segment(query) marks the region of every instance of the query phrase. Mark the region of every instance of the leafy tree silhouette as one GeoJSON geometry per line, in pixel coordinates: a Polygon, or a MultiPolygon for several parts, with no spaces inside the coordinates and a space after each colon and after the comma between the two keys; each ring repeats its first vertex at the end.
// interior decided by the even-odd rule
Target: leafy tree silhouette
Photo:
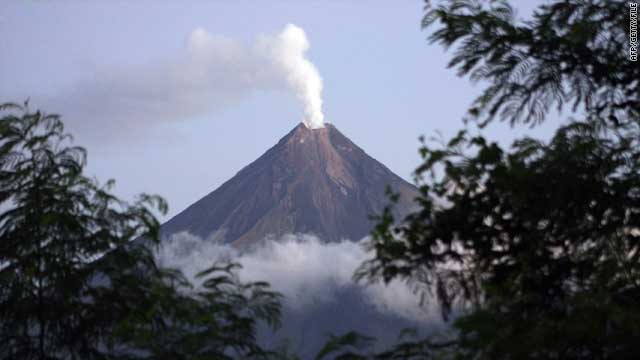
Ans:
{"type": "Polygon", "coordinates": [[[548,142],[523,136],[506,149],[482,136],[471,136],[465,129],[446,142],[423,141],[420,151],[424,160],[415,173],[421,194],[417,201],[420,209],[397,224],[388,208],[381,216],[369,245],[376,255],[360,267],[355,278],[373,281],[403,279],[436,296],[445,319],[454,314],[453,333],[446,337],[404,342],[381,354],[357,352],[351,358],[553,359],[637,359],[636,343],[640,338],[640,67],[628,59],[629,37],[628,5],[623,1],[599,0],[556,0],[537,8],[529,21],[517,20],[515,10],[505,1],[450,0],[427,4],[422,26],[434,29],[429,40],[455,49],[449,65],[473,81],[488,85],[470,108],[464,123],[473,122],[481,128],[495,119],[532,126],[544,121],[550,109],[570,109],[573,113],[548,142]]]}
{"type": "Polygon", "coordinates": [[[199,286],[193,285],[177,270],[159,268],[155,261],[153,250],[159,243],[159,224],[152,210],[166,211],[166,203],[160,197],[143,195],[134,204],[127,204],[110,193],[112,181],[103,186],[83,174],[86,156],[83,148],[68,146],[70,136],[66,134],[59,116],[29,111],[27,105],[5,104],[0,106],[0,312],[0,359],[211,359],[264,358],[273,354],[257,345],[255,334],[257,321],[265,321],[274,327],[279,323],[280,295],[271,291],[265,282],[243,283],[236,277],[237,264],[215,264],[198,274],[199,286]],[[131,242],[142,236],[146,241],[131,242]]]}

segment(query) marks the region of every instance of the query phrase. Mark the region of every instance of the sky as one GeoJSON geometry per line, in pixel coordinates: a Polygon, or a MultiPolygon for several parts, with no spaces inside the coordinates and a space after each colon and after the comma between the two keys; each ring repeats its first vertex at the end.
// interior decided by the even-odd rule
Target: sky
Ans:
{"type": "MultiPolygon", "coordinates": [[[[101,181],[116,179],[115,193],[129,201],[140,192],[159,194],[169,201],[169,213],[161,218],[166,220],[214,189],[273,146],[305,117],[304,106],[291,89],[291,73],[273,66],[274,52],[281,51],[278,40],[288,24],[294,24],[305,33],[309,50],[299,49],[322,78],[322,108],[325,118],[369,154],[409,181],[418,163],[418,135],[432,136],[440,131],[446,138],[463,127],[462,116],[482,87],[457,76],[446,64],[450,54],[426,41],[428,33],[419,29],[424,6],[421,0],[385,1],[272,1],[268,2],[232,1],[124,1],[4,0],[0,23],[0,102],[30,100],[31,107],[61,114],[76,143],[89,149],[88,173],[101,181]],[[264,51],[270,54],[267,60],[260,56],[264,51]],[[252,73],[251,79],[244,79],[243,74],[252,73]]],[[[513,128],[503,123],[491,124],[483,133],[507,146],[519,134],[547,137],[559,123],[552,119],[536,129],[513,128]]],[[[534,3],[523,0],[513,2],[525,16],[534,3]]]]}

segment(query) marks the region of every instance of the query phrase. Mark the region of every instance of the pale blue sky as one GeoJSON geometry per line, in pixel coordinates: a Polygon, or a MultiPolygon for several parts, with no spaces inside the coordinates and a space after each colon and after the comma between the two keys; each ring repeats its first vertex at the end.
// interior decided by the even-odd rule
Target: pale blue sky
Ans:
{"type": "MultiPolygon", "coordinates": [[[[304,28],[311,46],[307,56],[319,70],[324,82],[324,111],[326,119],[371,155],[408,180],[419,161],[417,137],[421,134],[432,135],[438,130],[449,136],[463,126],[460,120],[470,102],[481,90],[445,67],[449,55],[436,45],[429,45],[425,40],[427,33],[420,30],[422,0],[386,1],[275,1],[265,2],[233,1],[23,1],[3,1],[0,26],[0,101],[19,101],[31,95],[33,107],[46,104],[48,110],[71,114],[66,101],[100,81],[110,81],[116,72],[132,77],[178,58],[184,52],[188,35],[198,27],[248,44],[259,34],[275,34],[290,22],[304,28]]],[[[75,141],[89,149],[89,172],[102,180],[113,178],[117,181],[116,192],[127,199],[139,192],[157,193],[169,200],[171,216],[213,190],[273,145],[302,119],[301,105],[290,95],[282,92],[260,91],[233,101],[226,101],[221,110],[182,116],[171,121],[139,118],[140,125],[123,128],[103,124],[104,120],[85,115],[82,119],[70,119],[69,130],[81,129],[75,141]]],[[[513,130],[506,124],[494,124],[485,131],[492,138],[508,144],[517,134],[548,135],[558,122],[554,120],[537,129],[520,128],[513,130]]],[[[110,113],[109,104],[97,102],[85,105],[97,114],[110,113]]],[[[533,2],[516,0],[516,5],[526,14],[533,2]]]]}

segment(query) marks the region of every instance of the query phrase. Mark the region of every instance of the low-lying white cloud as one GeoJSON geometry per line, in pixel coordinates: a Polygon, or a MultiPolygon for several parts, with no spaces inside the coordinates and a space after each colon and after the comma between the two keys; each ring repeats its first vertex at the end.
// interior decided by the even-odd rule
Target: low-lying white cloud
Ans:
{"type": "Polygon", "coordinates": [[[209,241],[205,241],[187,233],[181,233],[174,236],[162,246],[158,255],[159,260],[162,265],[181,269],[192,280],[196,273],[212,265],[216,260],[232,260],[238,262],[243,266],[239,274],[243,281],[268,281],[275,290],[285,295],[285,306],[297,310],[302,310],[306,307],[321,302],[335,302],[338,290],[348,287],[359,287],[365,298],[376,310],[414,321],[440,321],[435,306],[427,304],[420,306],[418,297],[407,284],[397,281],[387,284],[368,284],[355,283],[352,278],[355,269],[365,260],[370,257],[360,242],[345,241],[334,243],[325,243],[310,235],[290,235],[278,240],[270,240],[247,252],[240,253],[234,248],[209,241]]]}
{"type": "Polygon", "coordinates": [[[306,34],[302,28],[289,24],[280,33],[257,36],[253,43],[247,44],[232,38],[208,32],[203,28],[196,28],[188,35],[185,50],[182,54],[172,59],[151,59],[149,63],[97,69],[92,76],[76,83],[66,91],[43,101],[47,108],[63,114],[74,131],[104,139],[135,134],[158,123],[179,121],[221,110],[258,92],[267,91],[289,92],[301,102],[303,111],[302,121],[310,128],[323,127],[322,100],[322,80],[317,69],[305,55],[310,46],[306,34]]]}

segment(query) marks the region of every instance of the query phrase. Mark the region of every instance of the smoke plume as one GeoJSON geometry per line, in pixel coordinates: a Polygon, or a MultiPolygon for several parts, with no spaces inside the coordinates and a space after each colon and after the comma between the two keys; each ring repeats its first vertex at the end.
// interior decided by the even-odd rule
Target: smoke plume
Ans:
{"type": "Polygon", "coordinates": [[[310,128],[314,129],[323,127],[324,120],[324,116],[322,112],[322,92],[323,86],[321,77],[317,69],[305,56],[306,51],[309,49],[310,45],[303,29],[292,24],[288,24],[285,28],[276,38],[262,37],[261,48],[266,49],[272,59],[285,71],[286,75],[287,83],[304,105],[304,123],[310,128]]]}
{"type": "Polygon", "coordinates": [[[188,35],[185,51],[172,59],[151,59],[146,63],[96,69],[91,76],[83,79],[55,96],[39,100],[47,108],[64,115],[73,131],[82,134],[101,138],[118,138],[136,133],[158,123],[179,121],[220,111],[256,93],[265,92],[284,92],[292,95],[301,102],[303,113],[302,121],[310,128],[323,127],[322,98],[322,80],[316,68],[306,56],[309,42],[302,28],[289,24],[279,34],[259,35],[251,45],[225,36],[210,33],[202,28],[195,29],[188,35]]]}

